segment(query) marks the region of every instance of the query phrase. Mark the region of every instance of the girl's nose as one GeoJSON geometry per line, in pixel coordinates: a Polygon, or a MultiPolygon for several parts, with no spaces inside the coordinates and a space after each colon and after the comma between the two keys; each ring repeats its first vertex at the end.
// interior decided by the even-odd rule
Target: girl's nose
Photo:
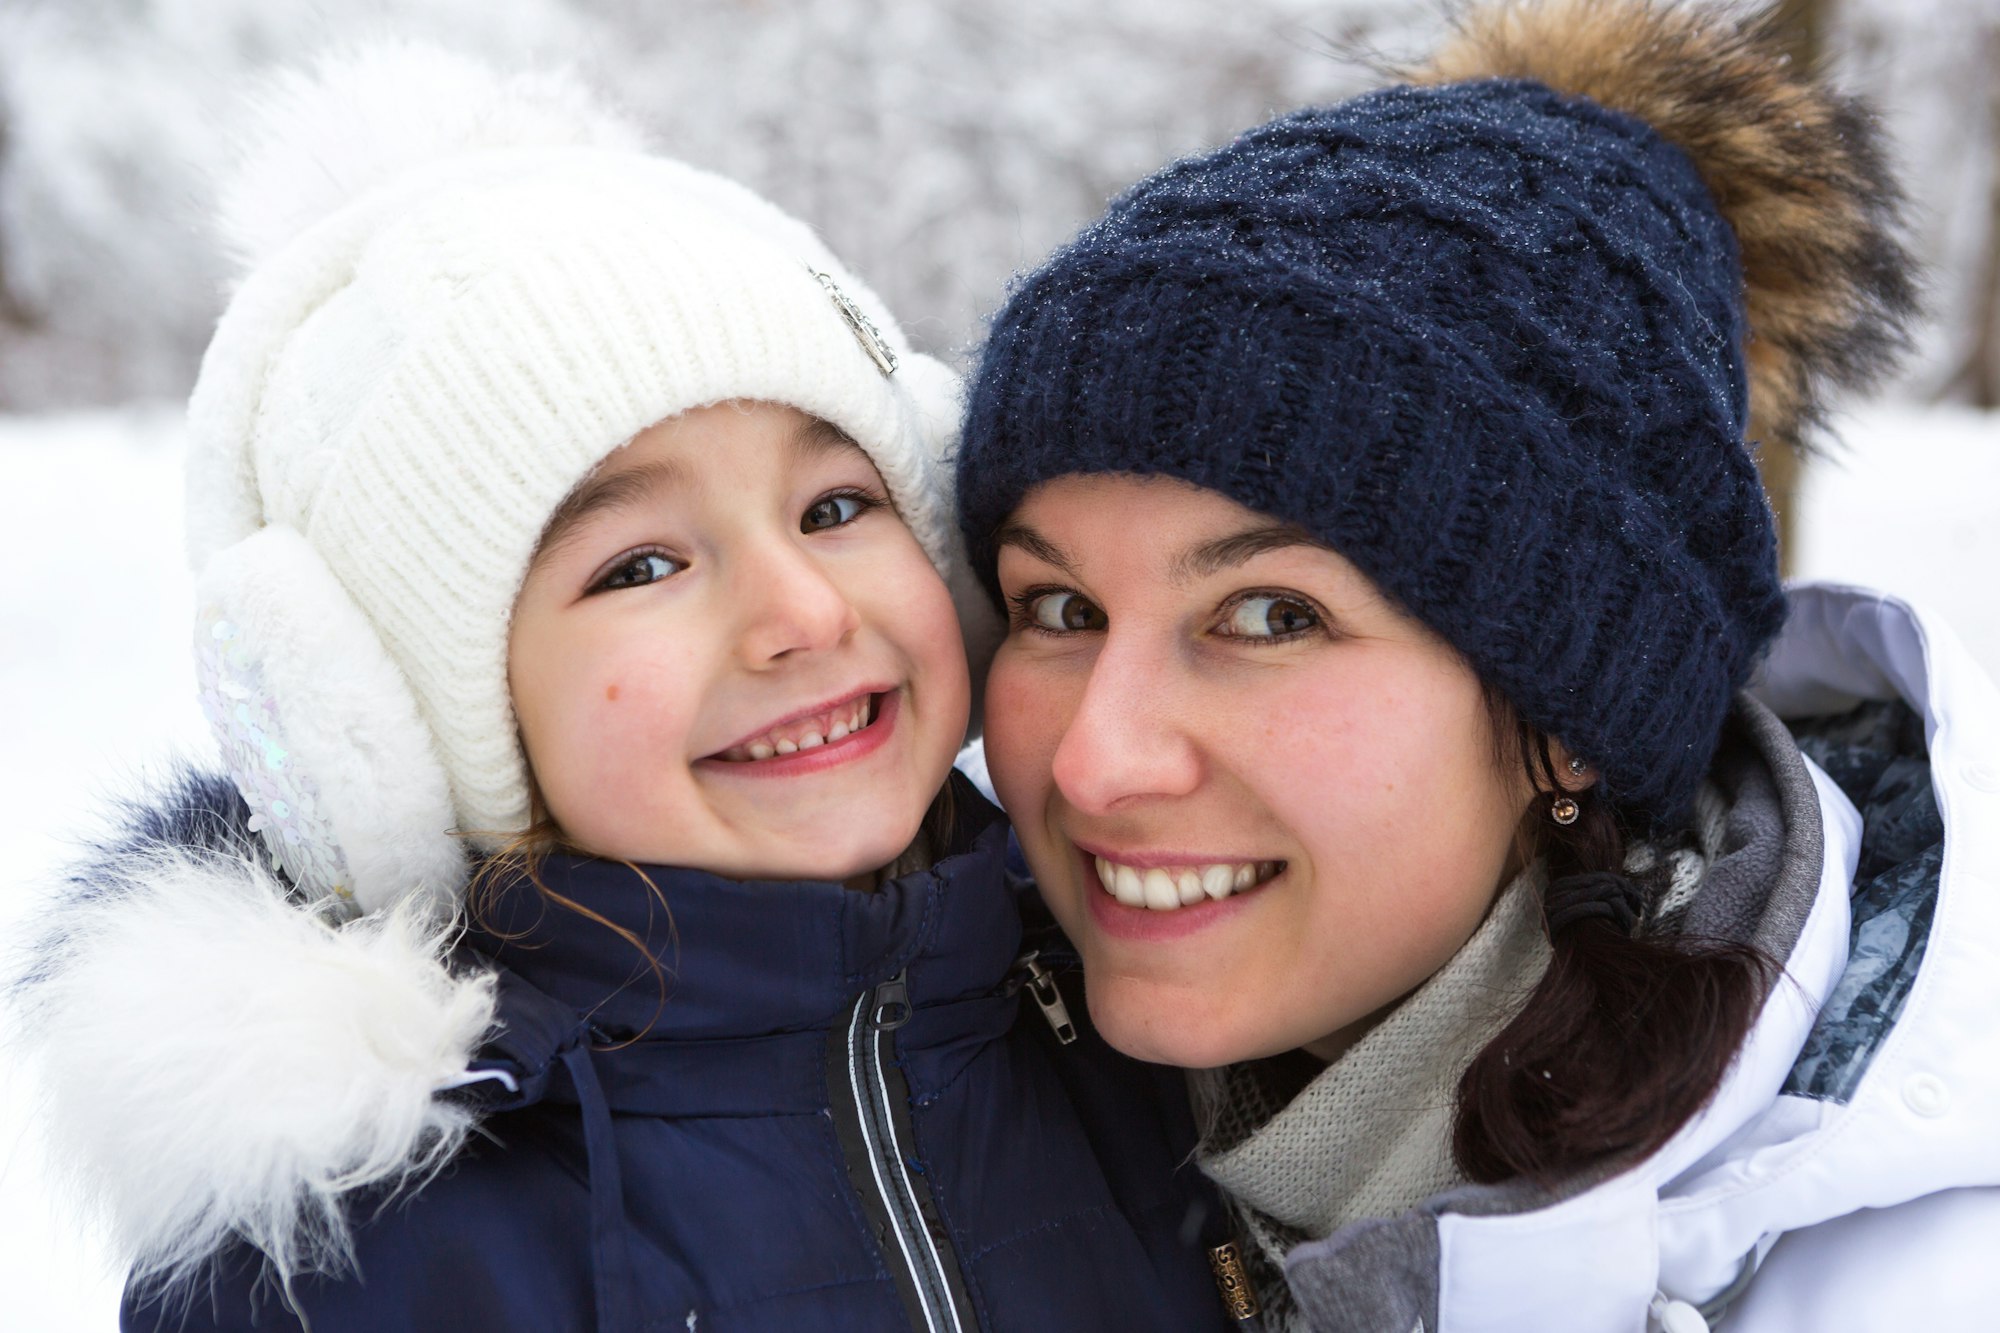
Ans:
{"type": "Polygon", "coordinates": [[[1097,656],[1052,760],[1052,778],[1068,803],[1083,813],[1102,814],[1144,799],[1186,795],[1198,787],[1203,773],[1195,703],[1175,688],[1173,660],[1143,642],[1120,644],[1114,630],[1097,656]]]}
{"type": "Polygon", "coordinates": [[[847,639],[860,625],[860,616],[839,582],[811,554],[789,544],[743,566],[733,589],[740,611],[739,654],[749,667],[760,668],[803,653],[833,648],[847,639]]]}

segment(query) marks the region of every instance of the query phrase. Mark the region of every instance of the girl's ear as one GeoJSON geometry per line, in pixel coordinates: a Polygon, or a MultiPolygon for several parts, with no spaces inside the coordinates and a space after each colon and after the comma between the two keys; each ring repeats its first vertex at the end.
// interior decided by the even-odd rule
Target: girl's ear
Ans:
{"type": "Polygon", "coordinates": [[[369,622],[303,535],[287,526],[269,526],[213,555],[199,579],[195,655],[202,702],[230,773],[270,856],[299,891],[339,916],[378,911],[409,898],[425,899],[439,917],[451,913],[468,874],[446,775],[412,691],[369,622]]]}

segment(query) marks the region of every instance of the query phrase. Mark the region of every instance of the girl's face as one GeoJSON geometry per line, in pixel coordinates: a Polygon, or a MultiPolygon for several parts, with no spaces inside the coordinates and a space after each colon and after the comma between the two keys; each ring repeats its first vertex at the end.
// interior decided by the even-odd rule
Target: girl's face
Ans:
{"type": "Polygon", "coordinates": [[[896,512],[869,457],[832,428],[787,406],[727,403],[688,412],[650,428],[611,456],[553,515],[514,611],[509,642],[510,691],[530,766],[547,810],[572,844],[604,857],[696,867],[741,878],[844,879],[883,867],[910,844],[964,737],[969,707],[968,669],[955,613],[944,584],[896,512]]]}
{"type": "Polygon", "coordinates": [[[1300,533],[1217,493],[1171,480],[1075,475],[1036,487],[1002,531],[999,576],[1013,616],[985,695],[989,770],[1051,908],[1083,955],[1091,1015],[1112,1044],[1144,1060],[1206,1068],[1303,1047],[1330,1060],[1364,1031],[1370,1018],[1440,968],[1475,930],[1508,869],[1514,834],[1533,792],[1524,772],[1500,761],[1479,680],[1451,647],[1387,600],[1351,563],[1300,533]]]}

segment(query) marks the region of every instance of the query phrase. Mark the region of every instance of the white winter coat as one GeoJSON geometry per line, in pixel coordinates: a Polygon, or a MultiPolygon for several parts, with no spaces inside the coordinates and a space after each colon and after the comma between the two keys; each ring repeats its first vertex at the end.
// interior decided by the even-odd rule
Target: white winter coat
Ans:
{"type": "Polygon", "coordinates": [[[1859,589],[1812,585],[1792,590],[1792,616],[1753,693],[1782,718],[1839,712],[1864,699],[1902,698],[1923,718],[1945,835],[1943,866],[1929,941],[1901,1015],[1845,1104],[1781,1093],[1820,1006],[1846,967],[1861,816],[1827,775],[1807,761],[1824,831],[1819,887],[1785,962],[1786,972],[1711,1104],[1651,1159],[1555,1203],[1493,1200],[1511,1187],[1471,1187],[1487,1199],[1459,1210],[1444,1195],[1404,1218],[1361,1224],[1291,1251],[1286,1273],[1316,1328],[1387,1333],[1637,1333],[1645,1328],[1702,1329],[1701,1306],[1729,1333],[2000,1329],[2000,690],[1950,631],[1908,603],[1859,589]]]}

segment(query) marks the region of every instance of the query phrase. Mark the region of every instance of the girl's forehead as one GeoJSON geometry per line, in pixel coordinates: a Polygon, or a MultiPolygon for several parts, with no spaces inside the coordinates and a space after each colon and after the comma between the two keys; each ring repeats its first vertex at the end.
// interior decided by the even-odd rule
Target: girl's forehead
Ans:
{"type": "Polygon", "coordinates": [[[648,505],[670,492],[699,490],[711,474],[731,464],[730,471],[779,479],[804,464],[822,458],[848,456],[873,465],[859,445],[835,424],[785,404],[733,401],[694,409],[655,424],[612,452],[558,504],[546,524],[537,547],[538,559],[556,553],[594,518],[648,505]]]}

